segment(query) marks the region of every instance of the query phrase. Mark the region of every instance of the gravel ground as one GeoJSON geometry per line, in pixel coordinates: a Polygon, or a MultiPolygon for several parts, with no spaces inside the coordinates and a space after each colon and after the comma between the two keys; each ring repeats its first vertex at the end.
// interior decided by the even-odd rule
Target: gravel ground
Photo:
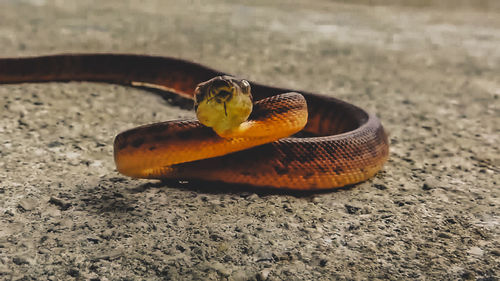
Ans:
{"type": "Polygon", "coordinates": [[[202,1],[98,1],[0,0],[0,46],[5,57],[74,52],[113,52],[167,55],[192,60],[260,82],[315,91],[344,99],[377,114],[390,134],[391,153],[389,162],[377,177],[353,187],[319,194],[280,193],[201,183],[184,186],[125,178],[115,171],[112,158],[112,139],[118,132],[141,124],[193,115],[148,92],[114,85],[91,83],[64,83],[0,85],[0,279],[11,280],[263,280],[358,280],[362,279],[473,280],[500,280],[499,166],[500,106],[500,5],[495,1],[408,1],[408,6],[397,5],[398,1],[356,1],[355,5],[323,0],[307,1],[202,1]]]}

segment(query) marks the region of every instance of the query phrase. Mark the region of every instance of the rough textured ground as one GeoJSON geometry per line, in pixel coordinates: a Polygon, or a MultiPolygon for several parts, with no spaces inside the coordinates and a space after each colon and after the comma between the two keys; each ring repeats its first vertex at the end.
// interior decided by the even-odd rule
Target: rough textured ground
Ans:
{"type": "Polygon", "coordinates": [[[196,183],[193,188],[125,178],[113,170],[112,139],[119,131],[141,124],[191,115],[144,91],[117,86],[89,83],[0,85],[0,279],[13,280],[135,280],[139,279],[206,280],[283,280],[434,279],[499,280],[500,264],[499,169],[500,103],[500,16],[497,1],[408,1],[409,6],[398,6],[396,1],[357,1],[355,6],[333,1],[232,1],[231,5],[221,1],[96,1],[0,0],[0,36],[1,56],[20,56],[67,52],[119,52],[167,55],[193,60],[261,82],[317,91],[347,100],[378,114],[391,136],[391,157],[384,170],[371,180],[347,189],[319,194],[276,194],[196,183]]]}

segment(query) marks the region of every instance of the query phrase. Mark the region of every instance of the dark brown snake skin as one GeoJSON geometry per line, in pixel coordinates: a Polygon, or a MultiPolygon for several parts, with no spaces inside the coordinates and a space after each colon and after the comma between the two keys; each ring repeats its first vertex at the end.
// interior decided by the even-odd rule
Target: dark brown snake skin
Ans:
{"type": "MultiPolygon", "coordinates": [[[[219,157],[178,164],[164,168],[165,172],[159,171],[148,178],[161,178],[194,179],[303,190],[328,189],[352,184],[366,180],[380,170],[388,157],[389,148],[387,136],[380,122],[376,117],[353,105],[334,98],[307,92],[273,87],[250,82],[254,99],[258,100],[286,92],[297,92],[303,95],[307,102],[309,118],[304,132],[315,137],[290,137],[246,150],[219,157]]],[[[216,76],[226,74],[195,63],[173,58],[136,55],[104,54],[75,54],[20,58],[0,58],[0,83],[86,81],[103,82],[130,85],[138,82],[163,88],[180,95],[192,98],[192,94],[198,83],[208,80],[216,76]]],[[[135,138],[122,133],[115,139],[115,154],[118,145],[126,141],[126,137],[135,138]]]]}

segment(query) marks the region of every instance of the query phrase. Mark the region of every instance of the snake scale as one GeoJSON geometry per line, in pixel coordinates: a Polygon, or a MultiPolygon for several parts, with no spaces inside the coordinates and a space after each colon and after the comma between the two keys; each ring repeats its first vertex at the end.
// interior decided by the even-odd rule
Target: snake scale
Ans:
{"type": "MultiPolygon", "coordinates": [[[[166,144],[176,143],[180,148],[188,146],[196,152],[212,148],[202,138],[218,138],[211,129],[201,125],[196,121],[170,121],[143,126],[126,131],[116,136],[114,145],[115,161],[119,172],[135,177],[159,179],[165,178],[182,179],[191,179],[301,190],[329,189],[361,182],[371,177],[379,171],[388,158],[389,148],[387,136],[378,118],[358,107],[335,98],[308,92],[272,87],[249,81],[256,104],[267,98],[262,106],[263,110],[254,110],[249,118],[258,119],[269,114],[267,109],[273,110],[275,102],[285,106],[285,110],[275,110],[273,114],[285,114],[295,106],[286,106],[293,98],[286,93],[292,92],[301,93],[307,104],[308,118],[301,137],[295,136],[282,138],[265,144],[235,152],[227,151],[227,155],[175,164],[155,166],[155,158],[169,158],[169,150],[160,148],[166,144]],[[285,102],[273,101],[273,96],[285,96],[285,102]]],[[[175,58],[140,55],[116,54],[64,54],[47,56],[14,58],[0,58],[0,83],[6,84],[17,83],[83,81],[102,82],[129,85],[143,85],[163,89],[191,99],[198,84],[214,77],[228,74],[195,63],[175,58]]],[[[219,154],[226,154],[224,144],[216,149],[219,154]]]]}

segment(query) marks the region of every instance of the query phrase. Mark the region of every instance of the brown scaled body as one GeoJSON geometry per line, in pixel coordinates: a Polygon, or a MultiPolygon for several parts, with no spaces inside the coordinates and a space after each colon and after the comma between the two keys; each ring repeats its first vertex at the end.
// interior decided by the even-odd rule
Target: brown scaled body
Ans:
{"type": "MultiPolygon", "coordinates": [[[[196,122],[169,122],[149,125],[127,131],[118,135],[115,140],[115,158],[118,170],[134,177],[193,179],[210,180],[253,185],[304,190],[325,189],[339,187],[364,181],[381,169],[388,156],[388,140],[380,121],[374,116],[357,107],[334,98],[301,91],[297,91],[266,86],[250,82],[255,101],[290,92],[298,92],[306,98],[309,119],[303,131],[315,137],[269,139],[273,142],[223,156],[184,163],[173,162],[168,164],[154,160],[150,155],[165,155],[165,144],[177,142],[179,147],[188,146],[197,150],[210,150],[210,141],[218,138],[212,130],[201,126],[196,122]]],[[[94,81],[133,85],[146,85],[164,89],[191,98],[198,84],[224,73],[193,63],[173,58],[132,55],[97,54],[79,54],[24,58],[12,58],[0,59],[0,83],[64,81],[94,81]]],[[[278,108],[272,100],[263,102],[261,111],[258,105],[250,117],[257,120],[269,118],[273,108],[278,108]]],[[[234,148],[224,149],[231,146],[222,144],[215,149],[215,156],[235,151],[234,148]]],[[[287,111],[276,110],[274,114],[283,114],[287,111]]],[[[289,108],[288,113],[294,114],[295,109],[289,108]]]]}

